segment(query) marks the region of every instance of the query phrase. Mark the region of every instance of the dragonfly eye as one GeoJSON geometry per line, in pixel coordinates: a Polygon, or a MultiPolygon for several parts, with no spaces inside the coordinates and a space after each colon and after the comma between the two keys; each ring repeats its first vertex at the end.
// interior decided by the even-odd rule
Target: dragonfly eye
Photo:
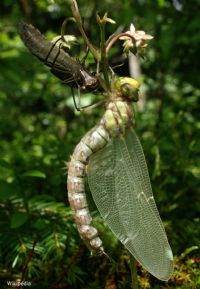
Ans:
{"type": "Polygon", "coordinates": [[[121,87],[121,91],[124,97],[126,97],[130,100],[136,102],[137,102],[139,98],[138,91],[140,91],[129,84],[127,83],[123,84],[121,87]]]}
{"type": "Polygon", "coordinates": [[[139,87],[140,86],[139,82],[135,79],[127,77],[120,77],[120,78],[116,80],[115,85],[116,88],[121,92],[122,96],[127,98],[132,101],[138,101],[138,97],[139,87]]]}

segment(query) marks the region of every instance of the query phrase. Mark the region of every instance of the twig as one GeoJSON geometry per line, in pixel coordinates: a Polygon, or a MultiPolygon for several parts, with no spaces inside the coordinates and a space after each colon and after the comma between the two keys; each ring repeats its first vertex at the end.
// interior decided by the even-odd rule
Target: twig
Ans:
{"type": "Polygon", "coordinates": [[[100,33],[101,37],[100,48],[101,53],[100,62],[101,69],[103,74],[107,90],[108,89],[110,89],[110,84],[108,72],[108,62],[106,49],[105,32],[105,26],[107,17],[107,13],[105,13],[102,19],[100,18],[98,14],[96,14],[96,18],[100,28],[100,33]]]}
{"type": "Polygon", "coordinates": [[[136,261],[134,257],[130,254],[130,266],[131,272],[132,288],[134,289],[138,289],[138,285],[137,272],[136,261]]]}
{"type": "Polygon", "coordinates": [[[61,272],[60,276],[56,282],[52,284],[53,285],[49,288],[51,289],[56,288],[58,288],[59,283],[63,280],[64,277],[68,275],[71,270],[71,269],[75,263],[76,263],[79,258],[81,254],[84,249],[84,245],[80,245],[77,251],[65,269],[61,272]]]}
{"type": "MultiPolygon", "coordinates": [[[[36,239],[33,244],[32,248],[28,256],[23,265],[22,274],[21,281],[20,283],[23,281],[26,275],[28,268],[28,264],[29,264],[31,260],[34,255],[35,251],[35,247],[38,241],[36,239]]],[[[19,288],[20,289],[22,288],[22,284],[19,288]]]]}
{"type": "Polygon", "coordinates": [[[76,0],[69,0],[71,9],[76,23],[82,36],[91,52],[98,62],[100,59],[100,55],[99,51],[95,48],[89,40],[83,28],[81,15],[80,14],[76,0]]]}
{"type": "Polygon", "coordinates": [[[110,275],[107,277],[106,284],[104,289],[117,289],[116,280],[115,279],[115,275],[113,274],[111,275],[110,275]]]}

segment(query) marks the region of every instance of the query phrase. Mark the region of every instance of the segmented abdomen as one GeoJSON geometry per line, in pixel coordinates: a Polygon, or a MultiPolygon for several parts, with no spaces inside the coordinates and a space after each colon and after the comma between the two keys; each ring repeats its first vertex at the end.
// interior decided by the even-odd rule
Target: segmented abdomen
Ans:
{"type": "Polygon", "coordinates": [[[92,76],[87,70],[80,65],[80,63],[73,58],[65,51],[55,44],[49,41],[41,34],[39,30],[34,27],[33,25],[22,22],[19,25],[19,33],[23,41],[31,53],[41,60],[47,66],[51,67],[51,72],[57,77],[70,86],[75,87],[79,85],[81,89],[85,90],[86,89],[90,91],[96,89],[98,85],[98,81],[96,77],[92,76]]]}
{"type": "Polygon", "coordinates": [[[79,233],[82,239],[83,239],[90,249],[100,254],[104,254],[104,250],[101,239],[99,238],[97,230],[92,226],[92,218],[89,211],[86,198],[85,192],[84,179],[86,175],[86,166],[91,155],[103,148],[108,142],[111,135],[117,135],[121,131],[125,129],[128,124],[129,126],[132,119],[132,114],[130,106],[124,101],[118,100],[108,104],[106,111],[99,124],[89,131],[82,139],[75,149],[70,162],[68,165],[68,178],[67,183],[69,204],[72,210],[79,233]]]}
{"type": "Polygon", "coordinates": [[[81,67],[78,62],[77,62],[73,59],[65,52],[56,45],[52,43],[43,36],[38,29],[36,29],[33,25],[22,22],[19,25],[19,33],[23,41],[32,54],[39,58],[41,61],[45,62],[45,64],[51,67],[58,64],[60,70],[64,70],[66,73],[73,74],[72,70],[73,70],[75,74],[79,74],[81,67]]]}
{"type": "Polygon", "coordinates": [[[92,218],[89,211],[86,198],[85,192],[84,179],[86,175],[86,166],[88,162],[89,157],[94,153],[105,146],[109,139],[109,135],[104,126],[100,124],[88,132],[82,139],[75,149],[70,162],[68,166],[68,178],[67,182],[68,194],[69,203],[72,210],[79,233],[82,238],[91,249],[101,254],[104,252],[102,242],[98,236],[97,230],[93,227],[92,222],[92,218]]]}

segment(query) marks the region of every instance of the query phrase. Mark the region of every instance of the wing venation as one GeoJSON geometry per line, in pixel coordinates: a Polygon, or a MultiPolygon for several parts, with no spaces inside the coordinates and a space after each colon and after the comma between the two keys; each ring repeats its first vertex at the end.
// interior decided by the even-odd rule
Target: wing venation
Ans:
{"type": "Polygon", "coordinates": [[[110,140],[106,147],[93,155],[89,162],[87,174],[92,195],[99,211],[106,223],[117,237],[137,260],[153,275],[159,279],[166,281],[170,278],[173,270],[173,257],[171,249],[155,203],[152,191],[146,163],[141,145],[134,130],[131,128],[126,133],[124,137],[116,138],[110,140]]]}

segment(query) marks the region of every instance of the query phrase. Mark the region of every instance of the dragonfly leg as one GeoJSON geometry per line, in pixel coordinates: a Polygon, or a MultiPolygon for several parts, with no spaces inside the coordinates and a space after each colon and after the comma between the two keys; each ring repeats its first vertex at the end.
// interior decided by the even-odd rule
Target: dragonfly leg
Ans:
{"type": "Polygon", "coordinates": [[[61,50],[62,43],[60,43],[59,46],[59,48],[57,53],[52,64],[52,68],[54,68],[54,65],[60,53],[60,48],[61,50]]]}
{"type": "Polygon", "coordinates": [[[111,87],[112,85],[111,89],[114,89],[115,75],[115,73],[113,69],[111,69],[113,68],[109,66],[109,70],[111,71],[111,87]]]}
{"type": "Polygon", "coordinates": [[[103,100],[99,101],[85,106],[81,106],[80,91],[80,89],[78,89],[78,106],[75,98],[75,97],[73,88],[71,86],[72,95],[75,108],[77,111],[84,112],[89,111],[89,110],[105,103],[107,101],[103,100]]]}
{"type": "MultiPolygon", "coordinates": [[[[45,65],[46,64],[48,59],[50,55],[57,43],[57,42],[61,40],[61,37],[55,41],[52,45],[45,59],[44,60],[45,65]]],[[[58,56],[60,52],[60,45],[59,48],[59,53],[58,52],[53,63],[54,64],[58,56]]]]}
{"type": "Polygon", "coordinates": [[[61,82],[64,84],[69,84],[70,82],[74,82],[74,77],[72,76],[68,78],[67,78],[61,82]]]}
{"type": "Polygon", "coordinates": [[[85,54],[81,60],[80,59],[80,64],[83,65],[85,64],[85,60],[86,60],[89,52],[89,48],[87,47],[85,54]]]}
{"type": "Polygon", "coordinates": [[[64,36],[65,36],[66,27],[68,22],[71,21],[75,22],[75,19],[73,17],[69,17],[65,19],[62,24],[61,29],[61,38],[59,39],[62,39],[63,43],[69,44],[68,43],[65,38],[64,36]]]}
{"type": "Polygon", "coordinates": [[[77,105],[74,93],[74,89],[71,87],[72,96],[75,108],[77,111],[80,111],[80,109],[77,105]]]}
{"type": "MultiPolygon", "coordinates": [[[[75,22],[75,21],[73,17],[69,17],[65,19],[62,24],[61,31],[61,38],[64,43],[68,44],[64,36],[65,36],[66,27],[68,22],[71,21],[75,22]]],[[[84,65],[84,64],[89,52],[89,49],[88,46],[85,54],[83,58],[81,59],[80,64],[83,65],[84,65]]],[[[84,23],[84,19],[82,19],[83,21],[83,25],[84,23]]]]}
{"type": "Polygon", "coordinates": [[[79,111],[84,112],[89,111],[89,110],[105,103],[106,101],[107,100],[103,100],[96,102],[89,105],[80,107],[79,110],[79,111]]]}

